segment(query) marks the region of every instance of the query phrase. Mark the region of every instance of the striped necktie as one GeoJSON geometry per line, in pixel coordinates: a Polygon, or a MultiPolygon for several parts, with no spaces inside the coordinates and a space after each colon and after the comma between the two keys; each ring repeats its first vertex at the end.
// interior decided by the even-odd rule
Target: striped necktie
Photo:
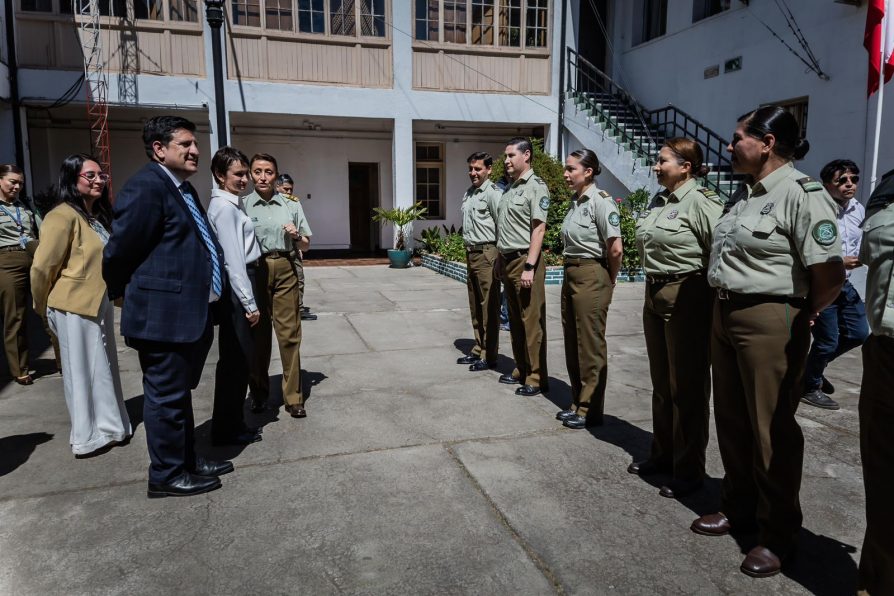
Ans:
{"type": "Polygon", "coordinates": [[[211,256],[212,266],[212,290],[215,295],[220,297],[222,293],[222,282],[220,265],[216,248],[212,239],[206,222],[199,209],[191,192],[188,183],[184,182],[179,188],[185,200],[185,202],[199,230],[202,238],[211,256]]]}

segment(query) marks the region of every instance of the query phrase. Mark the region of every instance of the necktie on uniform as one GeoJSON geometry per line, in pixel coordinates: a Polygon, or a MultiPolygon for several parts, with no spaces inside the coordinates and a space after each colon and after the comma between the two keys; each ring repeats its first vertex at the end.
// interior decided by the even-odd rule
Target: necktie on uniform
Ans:
{"type": "Polygon", "coordinates": [[[220,265],[215,245],[211,238],[206,222],[199,209],[187,183],[183,183],[179,188],[185,200],[185,202],[199,230],[202,238],[211,256],[212,266],[212,290],[215,295],[221,296],[222,292],[222,282],[220,265]]]}

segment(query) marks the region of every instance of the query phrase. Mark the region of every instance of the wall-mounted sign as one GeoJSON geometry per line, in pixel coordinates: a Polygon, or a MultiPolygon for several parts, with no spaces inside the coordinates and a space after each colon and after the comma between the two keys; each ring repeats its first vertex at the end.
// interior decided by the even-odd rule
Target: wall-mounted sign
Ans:
{"type": "Polygon", "coordinates": [[[742,57],[740,56],[725,61],[724,66],[724,71],[725,73],[741,70],[742,66],[742,57]]]}
{"type": "Polygon", "coordinates": [[[704,79],[708,79],[716,77],[720,75],[720,69],[719,65],[713,65],[704,69],[704,79]]]}

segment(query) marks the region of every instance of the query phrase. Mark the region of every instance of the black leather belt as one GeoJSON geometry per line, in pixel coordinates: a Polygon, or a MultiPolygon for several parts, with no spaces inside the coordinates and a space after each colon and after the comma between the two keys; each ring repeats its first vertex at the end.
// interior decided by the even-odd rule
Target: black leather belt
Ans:
{"type": "Polygon", "coordinates": [[[574,265],[579,265],[589,263],[598,263],[602,265],[607,267],[607,263],[606,259],[602,258],[599,259],[591,257],[564,257],[563,260],[565,266],[574,265]]]}
{"type": "Polygon", "coordinates": [[[799,308],[803,308],[807,306],[807,299],[803,297],[794,297],[763,294],[745,294],[735,292],[721,288],[717,288],[717,296],[720,301],[727,301],[732,304],[743,305],[753,305],[765,303],[780,303],[787,304],[799,308]]]}
{"type": "Polygon", "coordinates": [[[512,261],[518,258],[527,256],[529,251],[527,250],[518,250],[514,251],[510,251],[501,253],[502,257],[507,261],[512,261]]]}
{"type": "Polygon", "coordinates": [[[646,275],[646,281],[649,283],[667,283],[684,279],[691,276],[703,274],[705,273],[705,269],[700,269],[687,272],[665,275],[646,275]]]}
{"type": "Polygon", "coordinates": [[[484,243],[474,244],[466,246],[467,253],[481,253],[486,249],[491,247],[495,247],[495,243],[491,242],[487,242],[489,243],[484,243]]]}
{"type": "Polygon", "coordinates": [[[262,258],[288,258],[291,256],[291,252],[287,251],[272,251],[262,254],[262,258]]]}
{"type": "Polygon", "coordinates": [[[25,249],[19,245],[10,245],[12,246],[8,246],[0,247],[0,252],[7,252],[24,251],[25,249]]]}

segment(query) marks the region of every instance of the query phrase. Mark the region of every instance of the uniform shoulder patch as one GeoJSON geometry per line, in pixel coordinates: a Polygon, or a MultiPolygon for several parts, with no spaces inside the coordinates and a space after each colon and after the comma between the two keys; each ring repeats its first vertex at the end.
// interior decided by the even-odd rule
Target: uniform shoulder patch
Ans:
{"type": "Polygon", "coordinates": [[[718,198],[718,194],[714,191],[708,188],[704,187],[699,187],[697,190],[704,196],[708,198],[718,198]]]}
{"type": "Polygon", "coordinates": [[[612,211],[608,217],[608,221],[611,226],[616,227],[620,224],[620,216],[616,211],[612,211]]]}
{"type": "Polygon", "coordinates": [[[600,196],[604,198],[611,198],[611,195],[605,191],[600,190],[599,193],[600,196]]]}
{"type": "Polygon", "coordinates": [[[797,180],[797,181],[806,192],[815,192],[823,190],[823,185],[818,181],[813,178],[808,176],[797,180]]]}
{"type": "Polygon", "coordinates": [[[550,200],[548,196],[545,195],[540,198],[539,203],[540,208],[547,211],[550,205],[550,200]]]}
{"type": "Polygon", "coordinates": [[[838,231],[837,224],[830,220],[821,220],[814,225],[812,232],[812,236],[815,242],[823,246],[830,246],[834,244],[838,237],[838,231]]]}

